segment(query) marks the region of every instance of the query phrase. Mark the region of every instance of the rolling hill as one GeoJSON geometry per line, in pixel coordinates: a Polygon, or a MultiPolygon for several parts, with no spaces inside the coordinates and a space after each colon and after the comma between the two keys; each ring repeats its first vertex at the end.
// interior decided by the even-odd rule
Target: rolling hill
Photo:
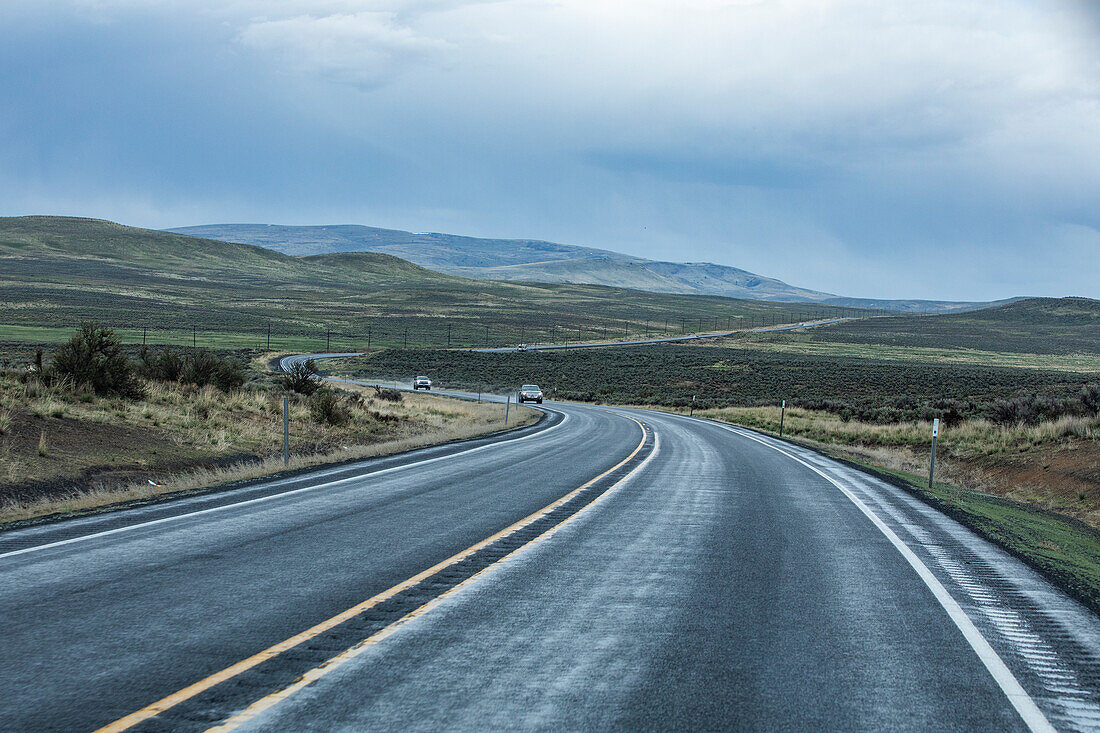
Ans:
{"type": "MultiPolygon", "coordinates": [[[[703,331],[743,323],[782,322],[815,309],[716,297],[663,294],[594,285],[493,282],[440,273],[385,253],[345,252],[292,256],[261,247],[125,226],[107,221],[64,217],[0,218],[0,342],[43,342],[64,339],[82,320],[95,320],[146,338],[210,345],[257,344],[270,326],[277,339],[314,338],[313,346],[359,347],[369,332],[372,343],[420,345],[477,345],[703,331]]],[[[857,312],[829,308],[830,315],[857,312]]]]}
{"type": "Polygon", "coordinates": [[[171,229],[175,233],[261,246],[291,255],[363,251],[391,254],[439,272],[486,280],[602,285],[664,293],[707,295],[779,302],[810,302],[839,306],[919,312],[953,312],[985,307],[988,303],[917,300],[913,299],[883,300],[849,298],[799,287],[733,267],[709,263],[683,263],[649,260],[611,251],[526,239],[487,239],[436,233],[418,233],[354,225],[314,226],[287,226],[260,224],[218,224],[171,229]]]}
{"type": "Polygon", "coordinates": [[[1081,297],[1031,298],[971,312],[946,314],[932,318],[908,315],[871,319],[838,324],[826,330],[809,331],[799,335],[799,339],[857,344],[881,344],[908,348],[973,349],[995,352],[1012,352],[1049,355],[1100,354],[1100,301],[1081,297]]]}

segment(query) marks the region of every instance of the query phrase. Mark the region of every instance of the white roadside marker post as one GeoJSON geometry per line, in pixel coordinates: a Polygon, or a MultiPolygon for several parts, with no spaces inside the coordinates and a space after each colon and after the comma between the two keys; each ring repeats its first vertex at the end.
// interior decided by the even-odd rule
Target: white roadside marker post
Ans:
{"type": "Polygon", "coordinates": [[[935,418],[933,422],[929,477],[928,485],[928,489],[931,490],[933,485],[936,451],[936,446],[940,422],[939,418],[935,418]]]}
{"type": "Polygon", "coordinates": [[[783,434],[784,427],[785,407],[785,400],[782,400],[781,411],[781,416],[779,428],[779,437],[782,438],[783,434]]]}
{"type": "Polygon", "coordinates": [[[689,412],[689,417],[693,416],[694,405],[696,399],[696,395],[694,395],[693,394],[689,412]]]}

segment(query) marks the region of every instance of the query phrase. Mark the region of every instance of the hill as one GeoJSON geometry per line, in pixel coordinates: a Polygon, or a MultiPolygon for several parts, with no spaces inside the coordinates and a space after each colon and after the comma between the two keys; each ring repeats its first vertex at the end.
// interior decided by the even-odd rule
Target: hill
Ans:
{"type": "Polygon", "coordinates": [[[490,267],[457,267],[450,270],[470,277],[497,280],[599,284],[668,293],[697,294],[703,293],[784,302],[820,302],[826,300],[821,293],[791,286],[781,281],[756,275],[742,269],[705,263],[674,263],[632,259],[628,260],[603,257],[585,257],[562,260],[490,267]]]}
{"type": "Polygon", "coordinates": [[[291,255],[301,256],[345,252],[379,252],[393,255],[439,271],[445,271],[449,268],[501,266],[592,257],[597,258],[632,259],[628,256],[603,250],[524,239],[486,239],[436,233],[418,233],[356,225],[310,226],[284,226],[260,224],[223,224],[187,227],[167,230],[176,233],[261,246],[291,255]]]}
{"type": "Polygon", "coordinates": [[[892,316],[845,323],[797,336],[802,340],[859,344],[886,344],[895,346],[946,349],[976,349],[985,351],[1059,355],[1082,354],[1100,354],[1100,301],[1086,298],[1070,297],[1066,298],[1029,298],[998,306],[970,312],[931,316],[892,316]]]}
{"type": "MultiPolygon", "coordinates": [[[[665,294],[589,285],[490,282],[440,273],[387,254],[350,252],[295,257],[256,246],[130,227],[100,220],[59,217],[0,217],[0,341],[43,342],[63,339],[81,320],[95,320],[126,331],[129,338],[205,345],[266,344],[270,326],[275,346],[359,348],[364,342],[406,345],[500,345],[528,341],[570,340],[708,330],[755,321],[783,322],[793,316],[786,307],[746,300],[665,294]]],[[[829,309],[830,314],[858,311],[829,309]]]]}
{"type": "Polygon", "coordinates": [[[358,251],[384,252],[441,272],[486,280],[603,285],[665,293],[706,295],[781,302],[813,302],[842,306],[915,312],[949,312],[982,307],[988,304],[945,301],[854,299],[799,287],[733,267],[709,263],[683,263],[649,260],[610,251],[528,239],[487,239],[436,233],[418,233],[353,225],[315,226],[287,226],[256,224],[218,224],[171,229],[172,232],[266,247],[287,254],[298,255],[358,251]]]}

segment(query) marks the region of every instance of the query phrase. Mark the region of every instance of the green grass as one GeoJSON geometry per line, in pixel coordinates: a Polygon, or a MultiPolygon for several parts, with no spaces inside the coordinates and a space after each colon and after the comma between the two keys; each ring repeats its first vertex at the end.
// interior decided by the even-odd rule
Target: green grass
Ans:
{"type": "Polygon", "coordinates": [[[971,490],[935,483],[930,491],[926,487],[926,478],[903,472],[887,470],[864,463],[864,467],[901,479],[911,493],[1008,551],[1034,568],[1095,611],[1100,613],[1100,532],[1080,522],[1013,501],[971,490]]]}

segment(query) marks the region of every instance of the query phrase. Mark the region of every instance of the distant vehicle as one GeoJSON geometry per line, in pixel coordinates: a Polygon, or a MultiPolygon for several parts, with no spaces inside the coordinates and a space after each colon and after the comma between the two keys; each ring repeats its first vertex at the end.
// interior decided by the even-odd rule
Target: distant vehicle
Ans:
{"type": "Polygon", "coordinates": [[[543,391],[536,385],[532,385],[528,384],[521,387],[518,394],[518,403],[522,404],[526,402],[532,401],[542,405],[543,399],[543,391]]]}
{"type": "Polygon", "coordinates": [[[519,352],[525,352],[529,349],[525,343],[521,343],[516,347],[516,351],[519,352]]]}
{"type": "Polygon", "coordinates": [[[432,382],[427,376],[416,376],[413,382],[413,387],[414,391],[420,389],[431,390],[432,382]]]}

